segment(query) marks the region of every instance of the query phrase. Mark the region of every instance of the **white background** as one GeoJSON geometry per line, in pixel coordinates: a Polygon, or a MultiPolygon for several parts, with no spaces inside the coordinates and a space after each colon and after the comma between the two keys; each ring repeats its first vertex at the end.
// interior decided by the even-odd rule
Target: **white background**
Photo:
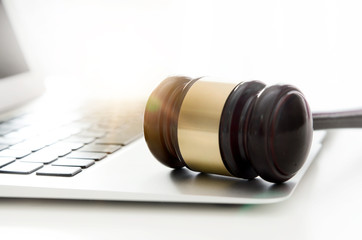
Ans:
{"type": "Polygon", "coordinates": [[[136,0],[132,1],[118,0],[14,0],[6,2],[18,34],[33,68],[43,73],[46,78],[63,77],[69,81],[81,83],[86,88],[95,88],[101,96],[105,90],[108,94],[147,96],[157,83],[169,75],[211,76],[224,81],[262,80],[268,84],[277,83],[289,83],[297,86],[304,92],[314,110],[350,108],[362,106],[359,87],[362,77],[362,30],[361,1],[329,0],[284,1],[280,0],[232,1],[227,0],[207,1],[136,0]]]}
{"type": "MultiPolygon", "coordinates": [[[[256,79],[269,83],[283,82],[297,85],[306,95],[313,109],[336,109],[362,106],[362,99],[360,87],[362,78],[362,2],[345,0],[281,1],[225,1],[168,1],[164,0],[144,1],[112,1],[108,0],[98,1],[13,0],[5,2],[32,67],[43,74],[44,78],[63,81],[67,84],[82,86],[84,90],[97,88],[97,93],[146,96],[164,77],[175,74],[194,76],[213,76],[222,80],[242,81],[256,79]]],[[[333,132],[320,155],[312,165],[292,198],[282,203],[260,206],[233,206],[131,203],[113,202],[60,201],[9,199],[0,199],[0,232],[6,239],[13,238],[126,239],[354,239],[361,239],[362,204],[362,153],[360,149],[362,132],[355,130],[333,132]]]]}

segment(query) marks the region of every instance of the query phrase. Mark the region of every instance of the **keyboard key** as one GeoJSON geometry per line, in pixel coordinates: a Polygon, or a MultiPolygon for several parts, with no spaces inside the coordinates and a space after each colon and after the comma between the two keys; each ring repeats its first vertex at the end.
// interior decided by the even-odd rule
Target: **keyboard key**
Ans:
{"type": "Polygon", "coordinates": [[[9,147],[9,145],[0,144],[0,151],[1,151],[9,147]]]}
{"type": "Polygon", "coordinates": [[[64,140],[67,142],[76,142],[86,144],[88,144],[94,141],[96,139],[93,137],[84,137],[76,136],[72,136],[64,140]]]}
{"type": "Polygon", "coordinates": [[[0,136],[1,136],[11,133],[11,132],[16,130],[17,129],[1,126],[0,124],[0,136]]]}
{"type": "Polygon", "coordinates": [[[14,145],[9,148],[11,149],[24,150],[33,151],[37,151],[47,146],[47,142],[37,138],[35,139],[30,139],[20,143],[14,145]]]}
{"type": "Polygon", "coordinates": [[[72,149],[66,146],[61,146],[63,145],[54,144],[56,145],[53,145],[43,149],[41,152],[44,154],[48,153],[49,154],[54,154],[60,157],[62,157],[68,154],[72,151],[72,149]]]}
{"type": "Polygon", "coordinates": [[[11,145],[13,145],[24,141],[24,139],[10,138],[0,137],[0,144],[11,145]]]}
{"type": "Polygon", "coordinates": [[[15,130],[17,130],[26,126],[27,126],[27,124],[15,121],[18,119],[14,118],[16,119],[7,120],[7,121],[2,123],[0,128],[2,127],[6,127],[11,128],[15,130]]]}
{"type": "Polygon", "coordinates": [[[84,159],[88,159],[95,160],[97,161],[102,159],[106,157],[108,155],[105,153],[101,153],[83,152],[72,152],[71,154],[67,155],[66,159],[67,158],[84,159]]]}
{"type": "Polygon", "coordinates": [[[78,150],[81,152],[95,152],[106,153],[110,154],[120,149],[121,147],[118,145],[110,145],[94,144],[90,144],[92,145],[87,145],[80,149],[78,150]]]}
{"type": "Polygon", "coordinates": [[[93,124],[89,122],[75,121],[76,122],[72,122],[72,123],[67,125],[67,126],[74,127],[81,129],[87,129],[91,127],[92,125],[93,124]]]}
{"type": "Polygon", "coordinates": [[[30,162],[41,163],[48,164],[54,161],[58,158],[58,155],[56,154],[51,154],[39,152],[38,152],[31,155],[21,159],[18,161],[25,162],[30,162]]]}
{"type": "Polygon", "coordinates": [[[49,166],[45,167],[36,172],[36,175],[45,176],[59,176],[70,177],[75,175],[82,171],[80,167],[73,167],[55,166],[49,166]]]}
{"type": "Polygon", "coordinates": [[[0,168],[5,166],[15,161],[16,159],[17,158],[7,157],[1,157],[0,160],[0,168]]]}
{"type": "Polygon", "coordinates": [[[25,126],[29,125],[29,122],[27,118],[30,114],[25,114],[21,116],[17,116],[17,117],[10,120],[6,121],[6,124],[8,124],[12,126],[25,126]]]}
{"type": "Polygon", "coordinates": [[[70,153],[71,151],[71,149],[70,148],[66,148],[56,147],[51,146],[43,149],[23,159],[21,159],[22,161],[35,162],[41,162],[47,164],[54,161],[55,160],[59,157],[62,157],[70,153]]]}
{"type": "Polygon", "coordinates": [[[0,157],[14,157],[20,159],[18,158],[22,158],[32,153],[30,152],[32,151],[24,150],[18,150],[10,149],[6,149],[2,151],[0,151],[0,157]]]}
{"type": "Polygon", "coordinates": [[[56,161],[51,164],[53,166],[61,166],[76,167],[87,168],[95,163],[95,161],[93,160],[77,159],[63,158],[65,159],[60,159],[56,161]]]}
{"type": "Polygon", "coordinates": [[[49,139],[50,140],[54,142],[62,140],[70,137],[74,134],[78,133],[82,130],[81,129],[72,127],[61,127],[54,130],[53,130],[44,136],[44,137],[49,139]]]}
{"type": "Polygon", "coordinates": [[[62,133],[63,137],[68,137],[72,135],[76,134],[82,131],[83,129],[78,127],[67,125],[69,126],[65,126],[60,128],[55,131],[57,133],[60,135],[61,135],[62,133]]]}
{"type": "Polygon", "coordinates": [[[104,131],[95,131],[85,130],[77,134],[77,136],[85,137],[89,137],[100,138],[105,136],[106,134],[106,132],[104,131]]]}
{"type": "Polygon", "coordinates": [[[116,145],[126,145],[133,141],[141,136],[141,133],[139,132],[135,133],[133,132],[129,132],[125,131],[124,133],[116,134],[109,134],[105,137],[97,140],[96,141],[95,143],[99,144],[116,145]]]}
{"type": "Polygon", "coordinates": [[[15,161],[15,162],[8,165],[0,169],[0,173],[6,173],[23,174],[29,174],[43,167],[43,164],[37,163],[30,163],[15,161]]]}
{"type": "Polygon", "coordinates": [[[12,132],[6,135],[5,136],[5,137],[10,138],[18,138],[27,139],[31,137],[36,136],[39,132],[38,133],[39,129],[37,128],[32,127],[28,126],[30,127],[25,127],[19,130],[15,131],[12,132]]]}
{"type": "Polygon", "coordinates": [[[84,146],[84,143],[71,142],[61,141],[61,142],[54,144],[58,146],[63,146],[67,148],[70,148],[72,150],[76,150],[84,146]]]}

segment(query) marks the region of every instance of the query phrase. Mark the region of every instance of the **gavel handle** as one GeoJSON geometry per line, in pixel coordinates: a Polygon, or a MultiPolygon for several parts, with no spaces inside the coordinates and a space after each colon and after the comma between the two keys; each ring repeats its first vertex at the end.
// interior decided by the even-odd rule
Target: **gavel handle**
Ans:
{"type": "Polygon", "coordinates": [[[362,109],[357,110],[349,111],[336,112],[318,113],[314,113],[312,114],[313,118],[313,129],[316,130],[328,129],[339,128],[362,128],[362,109]]]}

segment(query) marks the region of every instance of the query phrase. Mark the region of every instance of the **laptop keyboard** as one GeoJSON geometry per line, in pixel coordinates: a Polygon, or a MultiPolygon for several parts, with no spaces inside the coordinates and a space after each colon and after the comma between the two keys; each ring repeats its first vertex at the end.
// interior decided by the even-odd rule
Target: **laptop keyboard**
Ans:
{"type": "Polygon", "coordinates": [[[110,155],[118,151],[142,135],[142,128],[143,108],[140,106],[131,110],[122,110],[121,106],[110,108],[104,105],[85,110],[81,108],[71,111],[61,113],[55,112],[42,112],[25,114],[15,118],[0,122],[0,174],[34,174],[38,176],[59,176],[70,177],[82,172],[88,168],[96,166],[98,161],[103,161],[110,155]]]}

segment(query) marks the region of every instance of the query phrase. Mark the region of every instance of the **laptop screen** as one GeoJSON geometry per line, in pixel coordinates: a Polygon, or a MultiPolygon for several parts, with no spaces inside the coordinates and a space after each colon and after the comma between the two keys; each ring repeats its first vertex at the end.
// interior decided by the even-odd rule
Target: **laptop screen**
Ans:
{"type": "Polygon", "coordinates": [[[16,38],[13,30],[11,26],[3,5],[0,0],[0,60],[0,79],[21,73],[25,72],[29,70],[16,38]]]}
{"type": "Polygon", "coordinates": [[[0,0],[0,112],[12,109],[12,108],[26,103],[43,93],[44,89],[43,81],[29,66],[23,53],[15,32],[11,24],[11,20],[7,6],[7,5],[4,1],[0,0]]]}

